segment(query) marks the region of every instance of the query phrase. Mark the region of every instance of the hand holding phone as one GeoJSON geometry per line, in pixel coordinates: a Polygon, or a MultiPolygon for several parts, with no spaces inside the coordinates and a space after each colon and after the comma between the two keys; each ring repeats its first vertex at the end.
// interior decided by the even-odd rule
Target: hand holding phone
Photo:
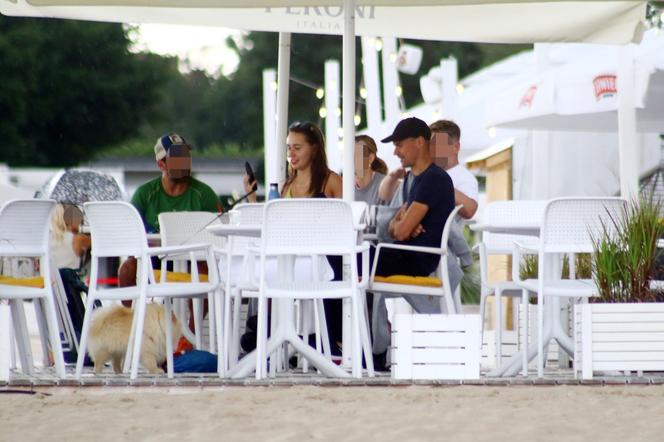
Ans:
{"type": "Polygon", "coordinates": [[[258,186],[254,172],[249,162],[245,161],[245,170],[248,177],[248,182],[249,184],[253,183],[252,190],[255,191],[257,190],[258,186]]]}

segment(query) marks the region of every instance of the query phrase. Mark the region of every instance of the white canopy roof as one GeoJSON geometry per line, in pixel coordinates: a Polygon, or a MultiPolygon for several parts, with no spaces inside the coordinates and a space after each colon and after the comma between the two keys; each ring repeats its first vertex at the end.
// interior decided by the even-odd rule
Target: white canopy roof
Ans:
{"type": "MultiPolygon", "coordinates": [[[[487,112],[487,125],[528,129],[604,132],[614,132],[618,130],[618,96],[617,77],[619,65],[619,52],[617,47],[589,45],[566,45],[568,51],[573,52],[566,63],[540,73],[531,70],[518,83],[495,96],[487,112]]],[[[637,129],[642,132],[664,132],[664,33],[647,32],[642,43],[635,48],[634,65],[635,92],[634,103],[636,110],[637,129]]]]}
{"type": "MultiPolygon", "coordinates": [[[[617,44],[640,40],[646,7],[646,1],[597,0],[593,1],[445,0],[356,0],[356,34],[371,36],[383,35],[430,40],[512,43],[578,41],[617,44]]],[[[112,22],[186,24],[224,27],[244,30],[271,31],[318,34],[343,34],[343,0],[28,0],[0,0],[0,13],[7,15],[64,18],[112,22]]]]}

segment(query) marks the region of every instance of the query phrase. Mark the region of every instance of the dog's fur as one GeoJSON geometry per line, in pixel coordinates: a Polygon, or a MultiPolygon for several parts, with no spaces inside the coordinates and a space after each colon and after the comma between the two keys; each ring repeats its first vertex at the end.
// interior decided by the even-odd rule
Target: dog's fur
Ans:
{"type": "MultiPolygon", "coordinates": [[[[89,336],[88,352],[94,364],[94,373],[100,373],[105,363],[111,361],[115,373],[121,373],[132,324],[133,310],[120,305],[114,305],[97,309],[93,314],[91,321],[89,336]]],[[[151,373],[156,374],[165,372],[159,367],[166,359],[166,335],[165,310],[163,305],[157,304],[148,304],[146,308],[142,343],[141,347],[140,360],[141,365],[151,373]]],[[[172,340],[174,349],[182,334],[181,322],[172,314],[172,340]]]]}

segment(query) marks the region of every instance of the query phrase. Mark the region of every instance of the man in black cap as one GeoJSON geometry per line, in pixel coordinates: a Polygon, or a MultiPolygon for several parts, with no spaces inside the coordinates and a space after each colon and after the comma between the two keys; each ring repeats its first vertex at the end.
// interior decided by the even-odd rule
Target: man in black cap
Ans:
{"type": "MultiPolygon", "coordinates": [[[[445,221],[455,207],[454,189],[452,181],[448,174],[434,163],[430,155],[429,142],[431,138],[431,130],[425,122],[417,118],[408,118],[399,122],[392,134],[381,141],[385,143],[393,141],[395,148],[394,153],[400,160],[404,168],[410,167],[413,181],[407,199],[389,224],[389,234],[394,239],[396,244],[403,244],[439,248],[445,221]]],[[[376,269],[376,276],[388,276],[397,274],[416,276],[428,276],[435,271],[441,258],[437,255],[394,249],[382,249],[376,269]]],[[[377,369],[384,368],[387,343],[379,337],[390,337],[383,297],[375,295],[372,326],[374,330],[374,361],[377,369]]],[[[422,302],[421,296],[407,296],[403,296],[418,313],[441,313],[438,303],[422,302]]]]}

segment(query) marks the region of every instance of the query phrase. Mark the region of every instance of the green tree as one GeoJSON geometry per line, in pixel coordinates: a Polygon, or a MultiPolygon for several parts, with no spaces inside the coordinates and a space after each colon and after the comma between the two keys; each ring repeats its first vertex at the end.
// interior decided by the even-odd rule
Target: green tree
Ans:
{"type": "Polygon", "coordinates": [[[5,141],[0,160],[14,166],[28,165],[39,166],[70,166],[91,158],[99,151],[134,136],[141,124],[155,111],[160,89],[165,82],[169,60],[150,54],[133,54],[128,51],[129,41],[126,30],[120,25],[58,20],[13,18],[1,16],[0,21],[0,65],[2,69],[0,85],[0,137],[5,141]]]}

